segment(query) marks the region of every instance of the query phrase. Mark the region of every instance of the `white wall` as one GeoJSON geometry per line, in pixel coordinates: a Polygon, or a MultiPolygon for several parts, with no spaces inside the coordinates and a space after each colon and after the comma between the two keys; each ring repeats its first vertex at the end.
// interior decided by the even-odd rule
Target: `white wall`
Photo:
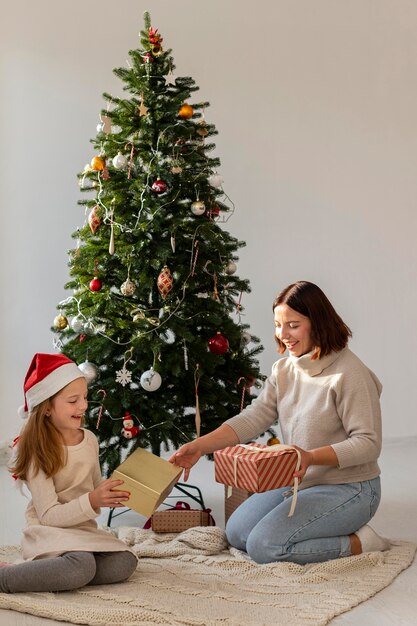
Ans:
{"type": "Polygon", "coordinates": [[[319,283],[354,332],[353,349],[378,374],[384,384],[383,403],[385,436],[417,435],[415,375],[417,284],[417,158],[416,112],[417,108],[417,4],[412,0],[215,0],[203,4],[194,0],[69,2],[28,1],[8,4],[2,14],[0,127],[1,223],[0,269],[1,273],[1,391],[0,438],[15,434],[20,426],[14,412],[22,400],[21,385],[32,353],[52,350],[50,327],[67,278],[67,250],[74,245],[69,235],[83,220],[76,174],[93,155],[89,140],[95,133],[104,90],[120,94],[120,84],[111,69],[125,64],[128,50],[136,47],[143,10],[149,9],[168,46],[173,48],[178,75],[192,75],[200,87],[199,96],[212,102],[205,115],[218,127],[217,149],[226,190],[236,205],[236,213],[227,225],[231,233],[247,242],[237,271],[250,279],[253,293],[245,298],[246,318],[266,348],[260,360],[266,374],[275,356],[270,305],[276,292],[293,280],[306,279],[319,283]]]}

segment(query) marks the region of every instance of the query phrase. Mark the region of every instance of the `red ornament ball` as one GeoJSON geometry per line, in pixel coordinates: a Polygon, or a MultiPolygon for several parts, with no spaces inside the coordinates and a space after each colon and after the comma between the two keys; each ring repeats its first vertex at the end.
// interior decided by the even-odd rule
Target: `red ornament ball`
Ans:
{"type": "Polygon", "coordinates": [[[216,355],[222,355],[226,353],[229,349],[229,342],[227,338],[218,331],[217,334],[212,337],[208,340],[208,347],[211,352],[216,355]]]}
{"type": "Polygon", "coordinates": [[[167,183],[160,179],[156,179],[158,180],[155,180],[151,187],[152,191],[157,194],[161,194],[166,192],[168,187],[167,183]]]}
{"type": "Polygon", "coordinates": [[[96,277],[92,279],[89,284],[89,287],[91,291],[95,292],[99,291],[102,287],[102,281],[97,277],[96,277]]]}

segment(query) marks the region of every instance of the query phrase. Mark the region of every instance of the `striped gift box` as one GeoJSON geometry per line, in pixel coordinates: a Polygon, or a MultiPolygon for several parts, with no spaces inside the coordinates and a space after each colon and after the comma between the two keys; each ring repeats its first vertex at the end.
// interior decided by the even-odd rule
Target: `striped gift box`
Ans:
{"type": "Polygon", "coordinates": [[[258,493],[290,485],[293,479],[293,475],[297,468],[299,460],[299,452],[293,448],[284,445],[266,446],[259,444],[253,444],[247,445],[242,444],[222,449],[214,453],[215,469],[215,480],[226,485],[237,487],[253,492],[258,493]]]}

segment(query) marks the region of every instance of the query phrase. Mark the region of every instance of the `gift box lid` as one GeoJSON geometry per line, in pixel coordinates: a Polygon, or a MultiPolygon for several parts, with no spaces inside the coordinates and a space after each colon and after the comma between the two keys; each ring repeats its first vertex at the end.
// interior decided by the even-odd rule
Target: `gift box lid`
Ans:
{"type": "MultiPolygon", "coordinates": [[[[182,473],[182,469],[142,448],[137,448],[131,455],[114,470],[111,478],[124,480],[126,489],[130,491],[131,495],[125,505],[146,516],[150,516],[162,502],[172,489],[182,473]]],[[[123,489],[124,485],[122,485],[116,489],[123,489]]]]}

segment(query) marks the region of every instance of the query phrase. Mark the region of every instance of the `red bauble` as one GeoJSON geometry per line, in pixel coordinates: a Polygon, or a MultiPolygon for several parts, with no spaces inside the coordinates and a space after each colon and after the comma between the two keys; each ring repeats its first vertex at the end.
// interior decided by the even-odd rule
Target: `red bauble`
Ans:
{"type": "Polygon", "coordinates": [[[225,354],[229,349],[229,342],[227,338],[218,331],[217,334],[208,340],[208,347],[210,351],[214,354],[219,355],[225,354]]]}
{"type": "Polygon", "coordinates": [[[151,187],[152,191],[158,194],[161,194],[166,192],[168,187],[167,183],[161,179],[157,179],[152,185],[151,187]]]}
{"type": "Polygon", "coordinates": [[[90,281],[89,286],[90,290],[94,292],[99,291],[102,287],[102,282],[97,276],[90,281]]]}

